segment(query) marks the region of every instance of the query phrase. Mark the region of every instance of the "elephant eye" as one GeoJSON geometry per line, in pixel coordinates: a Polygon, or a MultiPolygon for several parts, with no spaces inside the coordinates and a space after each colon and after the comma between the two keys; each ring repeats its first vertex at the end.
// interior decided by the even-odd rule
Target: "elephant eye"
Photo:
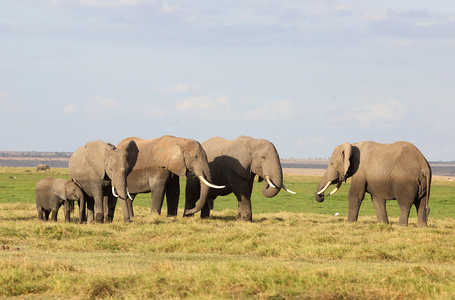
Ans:
{"type": "Polygon", "coordinates": [[[197,159],[198,157],[198,155],[195,155],[194,158],[197,159]]]}

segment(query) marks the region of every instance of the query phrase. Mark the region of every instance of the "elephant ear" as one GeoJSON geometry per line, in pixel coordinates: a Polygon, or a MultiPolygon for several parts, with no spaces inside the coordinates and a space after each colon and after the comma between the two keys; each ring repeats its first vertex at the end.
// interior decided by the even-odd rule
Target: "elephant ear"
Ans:
{"type": "Polygon", "coordinates": [[[348,143],[344,143],[342,146],[342,153],[344,165],[344,179],[345,181],[348,177],[348,173],[347,175],[350,165],[350,159],[352,155],[352,145],[348,143]]]}
{"type": "Polygon", "coordinates": [[[57,195],[60,199],[62,199],[66,200],[67,198],[66,187],[66,183],[67,181],[56,179],[57,181],[54,182],[52,186],[52,190],[53,194],[57,195]]]}
{"type": "Polygon", "coordinates": [[[249,144],[248,140],[237,138],[239,139],[232,140],[226,148],[222,150],[222,155],[225,162],[227,168],[232,170],[239,175],[244,178],[250,179],[251,175],[252,153],[252,149],[249,144]]]}
{"type": "Polygon", "coordinates": [[[164,136],[154,145],[151,151],[151,155],[155,163],[159,167],[164,168],[176,174],[181,177],[185,177],[187,169],[185,164],[184,157],[184,153],[183,149],[181,145],[184,139],[170,136],[164,136]]]}
{"type": "Polygon", "coordinates": [[[129,140],[127,143],[120,146],[118,148],[124,149],[127,153],[127,162],[129,167],[129,171],[131,171],[134,167],[136,163],[139,151],[139,150],[135,141],[133,140],[129,140]]]}
{"type": "Polygon", "coordinates": [[[90,167],[92,172],[96,175],[96,179],[100,179],[104,178],[105,174],[105,165],[106,155],[109,151],[113,151],[115,147],[113,145],[105,143],[99,140],[92,142],[86,144],[86,150],[85,148],[86,154],[85,159],[90,167]]]}

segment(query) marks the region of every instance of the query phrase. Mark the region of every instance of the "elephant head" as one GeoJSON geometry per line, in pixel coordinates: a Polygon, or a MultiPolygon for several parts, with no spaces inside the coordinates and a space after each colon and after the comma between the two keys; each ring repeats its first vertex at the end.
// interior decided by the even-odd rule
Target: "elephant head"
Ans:
{"type": "Polygon", "coordinates": [[[234,171],[243,178],[250,178],[252,173],[259,176],[258,181],[261,182],[265,180],[262,190],[263,195],[268,198],[275,197],[282,188],[289,192],[294,193],[286,188],[283,183],[283,175],[279,155],[274,145],[270,141],[263,139],[255,139],[250,137],[242,136],[233,141],[223,152],[223,156],[233,157],[239,161],[233,165],[234,171]]]}
{"type": "Polygon", "coordinates": [[[189,172],[199,178],[202,184],[201,185],[201,197],[197,207],[198,211],[202,208],[205,203],[208,194],[209,188],[224,188],[224,186],[218,186],[211,184],[211,176],[206,154],[200,143],[194,140],[170,136],[162,136],[153,147],[151,151],[151,155],[156,165],[160,167],[164,168],[181,177],[186,177],[188,171],[189,172]]]}
{"type": "Polygon", "coordinates": [[[329,165],[319,183],[317,189],[317,191],[314,195],[316,201],[320,202],[324,202],[325,192],[331,184],[337,184],[337,187],[330,193],[326,196],[330,196],[336,193],[339,189],[344,181],[350,176],[348,172],[350,168],[351,164],[351,159],[353,151],[352,145],[348,143],[344,143],[344,144],[337,146],[334,150],[330,158],[329,165]]]}
{"type": "Polygon", "coordinates": [[[133,168],[136,162],[139,151],[135,142],[134,141],[130,141],[124,145],[117,148],[112,146],[113,147],[105,152],[104,166],[105,172],[111,181],[113,195],[123,200],[125,200],[129,197],[128,193],[127,184],[127,177],[133,168]],[[114,192],[117,191],[118,195],[114,192]]]}
{"type": "MultiPolygon", "coordinates": [[[[82,187],[75,179],[74,179],[67,181],[66,188],[66,193],[67,199],[75,201],[79,201],[79,222],[81,223],[86,220],[85,213],[85,199],[82,187]]],[[[73,211],[74,209],[74,203],[73,201],[71,208],[73,211]]]]}

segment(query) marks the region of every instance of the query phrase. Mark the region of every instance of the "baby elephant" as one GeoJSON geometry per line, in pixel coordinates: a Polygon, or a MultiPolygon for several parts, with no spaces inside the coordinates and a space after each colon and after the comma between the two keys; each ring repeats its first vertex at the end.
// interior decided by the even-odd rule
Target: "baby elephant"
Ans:
{"type": "Polygon", "coordinates": [[[73,181],[62,178],[54,178],[48,177],[39,181],[36,185],[35,189],[36,205],[38,213],[38,219],[48,221],[50,212],[52,211],[52,221],[57,221],[57,217],[58,211],[61,205],[64,204],[65,222],[70,222],[70,201],[77,201],[79,205],[79,221],[83,220],[83,214],[84,200],[83,190],[73,181]]]}

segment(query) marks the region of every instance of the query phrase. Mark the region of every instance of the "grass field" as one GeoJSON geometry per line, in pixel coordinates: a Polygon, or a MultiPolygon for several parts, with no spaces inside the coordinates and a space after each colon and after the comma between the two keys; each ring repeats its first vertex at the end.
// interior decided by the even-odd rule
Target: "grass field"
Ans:
{"type": "MultiPolygon", "coordinates": [[[[140,195],[134,203],[136,215],[133,223],[124,225],[119,208],[113,224],[78,224],[76,215],[72,216],[72,223],[64,223],[62,209],[57,223],[43,223],[38,221],[34,200],[34,187],[37,182],[50,174],[25,172],[26,168],[0,168],[0,297],[39,298],[162,298],[166,299],[187,298],[328,299],[455,299],[455,183],[448,181],[433,181],[430,203],[429,228],[417,228],[415,209],[411,214],[409,227],[397,227],[399,209],[396,201],[389,201],[388,209],[391,225],[377,224],[373,206],[368,195],[362,205],[358,223],[346,224],[348,184],[323,203],[317,203],[313,197],[319,178],[308,176],[285,176],[286,186],[299,194],[293,195],[282,192],[272,199],[266,199],[260,195],[261,184],[256,184],[253,194],[253,223],[235,221],[237,205],[234,196],[217,198],[211,219],[182,218],[183,209],[176,218],[149,215],[150,194],[140,195]]],[[[50,176],[66,177],[67,169],[53,169],[50,176]]]]}

